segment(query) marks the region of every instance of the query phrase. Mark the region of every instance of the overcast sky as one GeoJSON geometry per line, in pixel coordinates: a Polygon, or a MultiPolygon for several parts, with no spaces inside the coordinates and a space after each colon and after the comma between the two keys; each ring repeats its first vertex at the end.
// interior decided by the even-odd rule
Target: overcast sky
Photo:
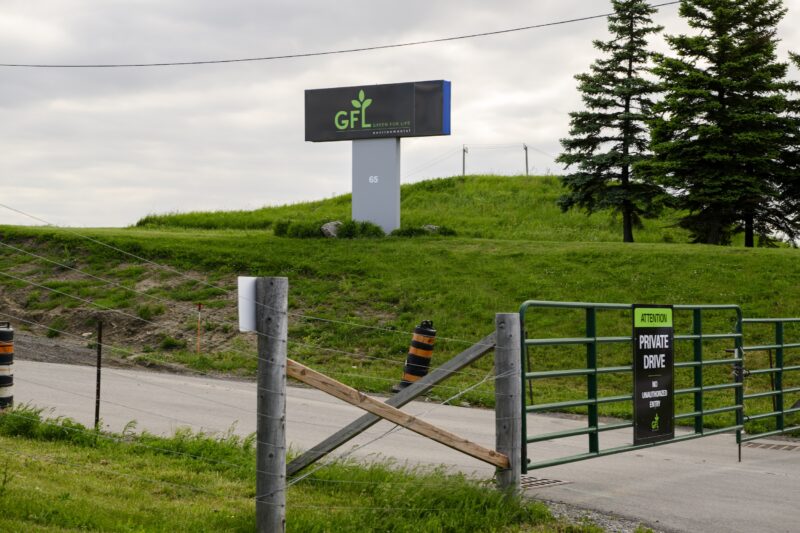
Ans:
{"type": "MultiPolygon", "coordinates": [[[[350,142],[308,143],[304,142],[304,89],[436,79],[451,79],[453,95],[452,136],[402,140],[403,183],[461,173],[461,145],[468,144],[467,173],[524,173],[523,141],[529,144],[531,173],[560,172],[553,160],[568,129],[568,112],[581,106],[573,74],[585,71],[596,56],[591,40],[607,38],[605,19],[475,39],[343,55],[249,63],[127,69],[34,69],[0,68],[0,202],[63,226],[125,226],[152,212],[244,209],[322,198],[350,191],[350,142]]],[[[611,9],[609,0],[545,0],[529,1],[441,0],[366,1],[170,0],[4,0],[0,9],[0,63],[109,63],[182,61],[278,55],[395,43],[516,27],[605,13],[611,9]]],[[[780,29],[782,49],[800,51],[800,28],[790,23],[800,15],[800,0],[785,0],[790,11],[780,29]]],[[[667,6],[654,17],[670,34],[685,31],[676,6],[667,6]]],[[[0,208],[0,223],[27,224],[35,222],[0,208]]],[[[665,50],[659,38],[652,46],[665,50]]]]}

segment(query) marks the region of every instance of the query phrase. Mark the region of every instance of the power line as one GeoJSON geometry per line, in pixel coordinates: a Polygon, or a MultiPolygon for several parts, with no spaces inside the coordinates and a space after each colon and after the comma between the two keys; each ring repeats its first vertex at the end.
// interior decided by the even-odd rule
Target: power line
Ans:
{"type": "Polygon", "coordinates": [[[403,176],[404,179],[412,176],[421,172],[446,160],[451,157],[460,153],[462,149],[458,148],[452,148],[444,153],[431,159],[419,166],[414,168],[403,176]]]}
{"type": "MultiPolygon", "coordinates": [[[[378,45],[336,50],[246,58],[148,63],[49,64],[0,63],[0,67],[33,68],[126,68],[183,66],[255,62],[304,58],[372,51],[377,50],[407,47],[485,37],[556,26],[610,17],[615,13],[601,14],[506,29],[447,37],[382,45],[378,45]]],[[[652,4],[651,7],[658,8],[677,4],[681,1],[671,1],[658,4],[652,4]]]]}

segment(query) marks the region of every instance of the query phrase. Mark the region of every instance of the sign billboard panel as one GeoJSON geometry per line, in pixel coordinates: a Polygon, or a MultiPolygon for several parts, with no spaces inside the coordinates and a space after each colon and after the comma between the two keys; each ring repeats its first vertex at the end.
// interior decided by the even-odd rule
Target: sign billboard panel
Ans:
{"type": "Polygon", "coordinates": [[[633,314],[634,396],[633,400],[634,412],[634,445],[652,443],[674,438],[674,330],[672,305],[633,305],[633,314]]]}
{"type": "Polygon", "coordinates": [[[400,137],[450,135],[450,82],[443,80],[431,81],[305,90],[305,141],[319,142],[400,137]]]}

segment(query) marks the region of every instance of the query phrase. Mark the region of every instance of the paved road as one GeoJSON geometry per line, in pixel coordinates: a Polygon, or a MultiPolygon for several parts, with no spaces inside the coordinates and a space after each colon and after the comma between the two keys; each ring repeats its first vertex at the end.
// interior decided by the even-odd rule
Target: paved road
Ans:
{"type": "MultiPolygon", "coordinates": [[[[737,449],[732,435],[721,435],[535,471],[536,477],[565,481],[569,483],[530,491],[533,496],[627,517],[664,531],[771,533],[800,531],[800,447],[790,450],[744,448],[744,462],[737,463],[737,449]]],[[[243,435],[255,431],[255,385],[251,382],[213,379],[109,368],[104,373],[102,417],[106,428],[119,432],[130,420],[137,420],[138,428],[158,433],[169,433],[182,426],[213,432],[233,431],[243,435]]],[[[28,402],[89,425],[93,424],[94,400],[94,371],[91,367],[19,361],[15,363],[15,398],[17,403],[28,402]]],[[[359,410],[313,390],[290,387],[287,406],[289,444],[299,449],[307,448],[362,414],[359,410]]],[[[354,458],[387,457],[409,464],[444,464],[453,469],[485,478],[492,477],[493,468],[404,430],[354,452],[354,458]]],[[[405,410],[490,448],[494,442],[493,411],[444,406],[415,401],[405,410]]],[[[586,452],[585,437],[532,446],[529,452],[537,458],[586,452]]],[[[581,422],[563,418],[529,416],[529,431],[537,433],[576,427],[581,422]]],[[[393,427],[383,421],[340,450],[349,451],[352,445],[368,442],[393,427]]],[[[607,447],[630,443],[629,431],[603,433],[601,445],[607,447]]]]}

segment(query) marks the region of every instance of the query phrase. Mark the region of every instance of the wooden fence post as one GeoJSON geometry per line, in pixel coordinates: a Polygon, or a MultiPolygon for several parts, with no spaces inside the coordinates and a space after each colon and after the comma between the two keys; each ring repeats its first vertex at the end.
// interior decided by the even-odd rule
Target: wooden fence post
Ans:
{"type": "Polygon", "coordinates": [[[258,334],[257,411],[256,517],[258,533],[281,533],[285,532],[286,482],[286,441],[285,436],[286,414],[286,374],[288,323],[288,278],[273,277],[256,279],[256,330],[258,334]]]}
{"type": "Polygon", "coordinates": [[[516,492],[520,490],[522,433],[521,432],[522,412],[521,402],[522,386],[520,371],[521,367],[521,331],[519,314],[514,313],[498,313],[496,317],[496,336],[495,363],[496,443],[496,451],[507,456],[510,462],[510,468],[497,471],[498,488],[503,491],[516,492]]]}

